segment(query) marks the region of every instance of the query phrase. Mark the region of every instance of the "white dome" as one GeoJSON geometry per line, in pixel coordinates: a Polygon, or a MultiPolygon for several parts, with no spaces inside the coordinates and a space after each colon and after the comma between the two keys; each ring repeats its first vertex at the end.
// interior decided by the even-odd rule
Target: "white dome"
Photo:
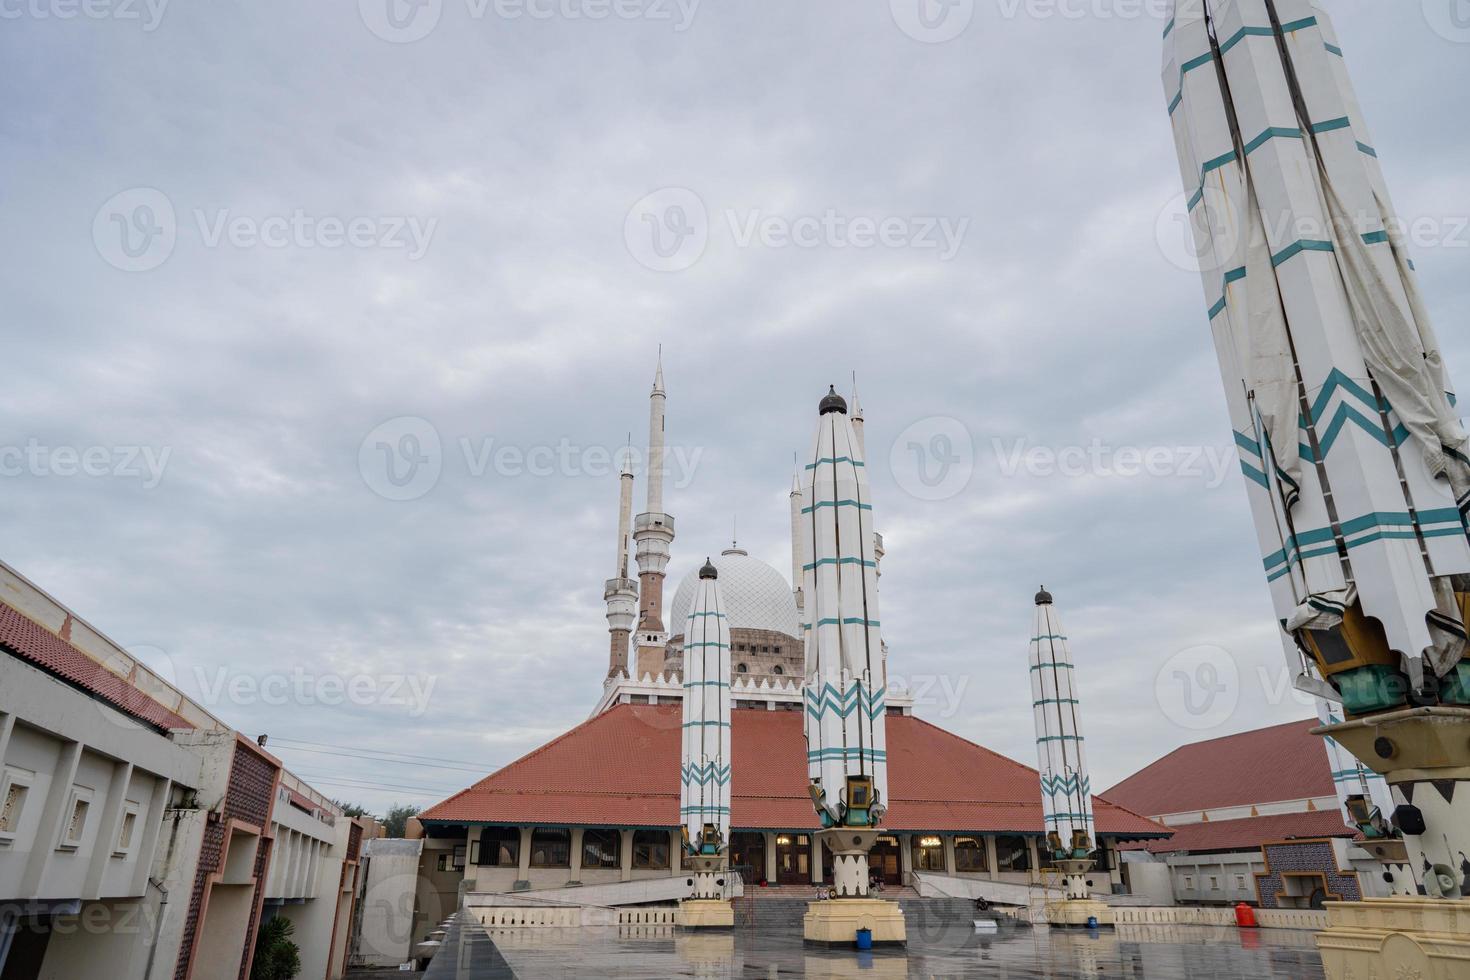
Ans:
{"type": "MultiPolygon", "coordinates": [[[[718,571],[718,582],[731,629],[751,629],[775,631],[796,639],[800,639],[800,622],[791,586],[776,569],[738,549],[731,549],[711,559],[718,571]]],[[[694,568],[681,580],[671,604],[667,625],[670,635],[682,636],[698,584],[698,569],[694,568]]]]}

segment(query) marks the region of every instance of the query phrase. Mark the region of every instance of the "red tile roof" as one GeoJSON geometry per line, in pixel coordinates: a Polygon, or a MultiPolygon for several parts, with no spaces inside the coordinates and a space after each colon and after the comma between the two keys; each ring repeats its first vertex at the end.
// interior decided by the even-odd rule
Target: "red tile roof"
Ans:
{"type": "MultiPolygon", "coordinates": [[[[676,705],[617,705],[420,815],[425,821],[674,827],[678,822],[681,709],[676,705]]],[[[911,831],[1042,832],[1042,816],[1037,772],[912,716],[887,717],[890,799],[885,828],[911,831]]],[[[805,830],[818,826],[806,789],[805,745],[800,712],[739,709],[732,714],[732,824],[737,828],[805,830]]],[[[1095,807],[1100,833],[1145,837],[1163,836],[1167,829],[1099,798],[1095,807]]]]}
{"type": "Polygon", "coordinates": [[[1267,843],[1296,838],[1353,837],[1358,832],[1344,824],[1340,811],[1333,809],[1188,824],[1174,827],[1174,837],[1167,840],[1138,841],[1119,845],[1120,850],[1147,850],[1155,854],[1188,851],[1199,852],[1256,849],[1267,843]]]}
{"type": "Polygon", "coordinates": [[[193,725],[123,678],[108,670],[72,644],[56,635],[9,605],[0,602],[0,647],[52,675],[95,696],[126,714],[161,729],[193,729],[193,725]]]}
{"type": "Polygon", "coordinates": [[[1153,817],[1221,807],[1240,806],[1336,795],[1323,739],[1309,732],[1321,723],[1313,718],[1182,746],[1102,794],[1127,808],[1153,817]]]}

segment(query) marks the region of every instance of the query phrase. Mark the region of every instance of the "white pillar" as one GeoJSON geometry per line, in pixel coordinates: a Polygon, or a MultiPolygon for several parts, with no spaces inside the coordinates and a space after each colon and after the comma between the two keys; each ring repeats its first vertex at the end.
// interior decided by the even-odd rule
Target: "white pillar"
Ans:
{"type": "Polygon", "coordinates": [[[584,828],[570,828],[570,837],[569,881],[580,881],[582,866],[582,856],[584,833],[584,828]]]}
{"type": "Polygon", "coordinates": [[[519,827],[520,837],[520,844],[518,868],[518,881],[529,881],[529,875],[531,855],[532,835],[534,828],[530,827],[519,827]]]}

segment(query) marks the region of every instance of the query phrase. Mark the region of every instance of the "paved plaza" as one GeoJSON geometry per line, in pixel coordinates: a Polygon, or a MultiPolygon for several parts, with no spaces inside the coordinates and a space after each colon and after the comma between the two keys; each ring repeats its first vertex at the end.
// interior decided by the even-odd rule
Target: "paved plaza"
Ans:
{"type": "Polygon", "coordinates": [[[739,928],[724,934],[683,934],[670,927],[633,928],[484,930],[473,924],[453,930],[443,952],[430,967],[429,980],[541,980],[545,978],[784,978],[793,977],[1034,978],[1052,980],[1095,977],[1144,978],[1148,980],[1316,980],[1324,975],[1310,933],[1281,930],[1240,931],[1232,928],[1180,927],[1128,927],[1090,931],[1004,926],[986,935],[957,923],[911,921],[909,948],[897,952],[820,951],[804,948],[799,927],[739,928]]]}

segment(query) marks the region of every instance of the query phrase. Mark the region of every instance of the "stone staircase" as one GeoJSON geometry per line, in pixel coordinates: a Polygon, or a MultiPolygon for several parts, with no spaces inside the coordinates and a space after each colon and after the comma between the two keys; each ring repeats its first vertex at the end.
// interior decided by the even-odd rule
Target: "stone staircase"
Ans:
{"type": "MultiPolygon", "coordinates": [[[[886,900],[897,900],[904,913],[909,931],[923,930],[927,934],[952,928],[960,928],[967,932],[973,931],[974,905],[971,900],[948,898],[921,898],[909,888],[892,888],[874,896],[886,900]]],[[[785,894],[775,889],[758,889],[753,896],[735,901],[736,928],[754,928],[784,932],[799,931],[814,889],[803,889],[801,895],[785,894]]]]}

